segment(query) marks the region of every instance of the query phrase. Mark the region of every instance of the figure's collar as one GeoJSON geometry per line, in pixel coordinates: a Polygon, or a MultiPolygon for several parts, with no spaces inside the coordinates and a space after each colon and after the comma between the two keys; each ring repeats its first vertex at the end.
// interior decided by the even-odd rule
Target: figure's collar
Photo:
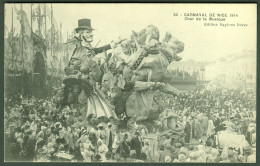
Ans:
{"type": "Polygon", "coordinates": [[[92,47],[90,43],[89,42],[81,41],[81,46],[91,49],[92,47]]]}

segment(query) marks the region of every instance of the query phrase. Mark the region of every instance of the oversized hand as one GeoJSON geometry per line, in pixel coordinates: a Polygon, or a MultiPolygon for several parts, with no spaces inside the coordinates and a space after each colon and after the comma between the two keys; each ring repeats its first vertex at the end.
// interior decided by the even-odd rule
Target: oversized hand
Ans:
{"type": "Polygon", "coordinates": [[[126,38],[122,39],[119,37],[120,38],[116,41],[112,41],[111,44],[111,46],[115,48],[116,46],[117,48],[117,45],[122,43],[123,41],[128,40],[126,38]]]}
{"type": "Polygon", "coordinates": [[[155,88],[160,89],[164,88],[165,86],[165,84],[160,82],[156,82],[155,84],[155,88]]]}
{"type": "Polygon", "coordinates": [[[119,37],[118,41],[115,42],[116,45],[121,44],[123,41],[128,40],[126,38],[122,39],[119,37]]]}

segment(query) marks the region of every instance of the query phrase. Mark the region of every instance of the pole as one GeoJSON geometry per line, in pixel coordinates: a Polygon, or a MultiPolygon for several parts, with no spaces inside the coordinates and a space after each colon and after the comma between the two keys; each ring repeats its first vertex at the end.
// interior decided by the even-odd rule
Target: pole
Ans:
{"type": "MultiPolygon", "coordinates": [[[[24,31],[23,26],[21,26],[21,36],[22,40],[21,45],[22,51],[21,49],[22,61],[22,95],[24,95],[24,62],[23,51],[24,37],[24,33],[23,35],[24,31]]],[[[22,10],[22,5],[21,3],[20,9],[22,10]]]]}
{"type": "MultiPolygon", "coordinates": [[[[13,62],[14,58],[13,51],[13,44],[14,46],[13,41],[13,32],[14,34],[13,29],[13,6],[12,9],[12,18],[11,31],[11,47],[12,61],[12,70],[13,68],[13,62]]],[[[13,74],[14,74],[14,73],[13,72],[13,74]]]]}
{"type": "Polygon", "coordinates": [[[245,66],[245,91],[247,88],[247,63],[245,66]]]}
{"type": "MultiPolygon", "coordinates": [[[[51,45],[50,50],[51,48],[50,52],[51,50],[51,57],[53,57],[53,51],[52,53],[53,49],[53,12],[52,3],[51,6],[51,45]]],[[[52,78],[53,80],[53,72],[52,74],[52,78]]],[[[53,67],[52,65],[51,67],[53,67]]],[[[54,81],[52,81],[52,82],[53,82],[54,81]]]]}
{"type": "Polygon", "coordinates": [[[62,42],[61,34],[63,33],[61,33],[62,29],[62,23],[60,23],[60,45],[62,42]]]}
{"type": "MultiPolygon", "coordinates": [[[[14,55],[13,50],[14,42],[13,37],[14,33],[13,24],[13,6],[12,8],[12,17],[11,32],[11,47],[12,61],[12,69],[14,69],[13,63],[14,61],[14,55]]],[[[17,86],[16,75],[17,74],[13,73],[14,81],[15,82],[14,85],[15,85],[14,88],[15,90],[14,91],[16,94],[17,86]]]]}
{"type": "Polygon", "coordinates": [[[46,16],[46,4],[44,4],[44,12],[45,26],[45,41],[47,38],[47,24],[46,19],[47,21],[46,16]]]}
{"type": "Polygon", "coordinates": [[[40,3],[38,6],[38,13],[37,17],[38,23],[38,29],[39,35],[41,38],[41,22],[40,24],[41,20],[40,22],[41,18],[41,14],[40,3]]]}
{"type": "Polygon", "coordinates": [[[61,75],[61,62],[62,50],[61,52],[62,48],[62,38],[61,34],[62,36],[61,30],[62,32],[62,24],[60,21],[60,45],[59,49],[60,55],[60,65],[59,78],[60,76],[59,80],[60,80],[62,76],[61,75]]]}
{"type": "Polygon", "coordinates": [[[52,3],[51,5],[51,56],[52,56],[53,42],[53,12],[52,3]]]}
{"type": "Polygon", "coordinates": [[[60,77],[59,79],[61,79],[62,75],[62,71],[61,73],[62,69],[61,62],[61,56],[60,58],[60,69],[59,73],[60,77]]]}
{"type": "MultiPolygon", "coordinates": [[[[32,55],[33,59],[35,59],[34,55],[34,51],[33,36],[33,22],[32,24],[33,20],[32,22],[33,18],[32,5],[34,4],[31,4],[31,37],[32,51],[32,55]]],[[[33,60],[32,68],[31,81],[32,79],[31,85],[32,83],[31,89],[32,87],[32,93],[33,95],[34,86],[33,88],[34,84],[34,62],[33,60]]]]}

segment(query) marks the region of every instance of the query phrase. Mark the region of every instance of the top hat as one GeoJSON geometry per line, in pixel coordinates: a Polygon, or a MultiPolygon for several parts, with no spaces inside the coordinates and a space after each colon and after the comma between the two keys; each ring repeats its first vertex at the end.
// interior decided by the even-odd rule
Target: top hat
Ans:
{"type": "Polygon", "coordinates": [[[78,20],[78,27],[75,29],[76,33],[80,30],[85,30],[86,29],[90,30],[94,30],[91,26],[91,20],[86,18],[84,19],[82,19],[78,20]]]}

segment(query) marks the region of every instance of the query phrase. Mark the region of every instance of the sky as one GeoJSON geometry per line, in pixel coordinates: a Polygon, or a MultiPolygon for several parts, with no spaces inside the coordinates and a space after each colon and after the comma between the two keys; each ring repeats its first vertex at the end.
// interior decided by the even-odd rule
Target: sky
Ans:
{"type": "MultiPolygon", "coordinates": [[[[139,31],[148,25],[152,24],[158,27],[160,32],[160,40],[162,41],[166,32],[170,30],[171,34],[185,44],[184,51],[180,54],[184,60],[210,61],[214,59],[245,50],[256,50],[256,5],[252,4],[164,4],[116,4],[75,4],[71,3],[67,4],[58,3],[52,4],[55,18],[58,24],[62,23],[62,31],[63,37],[66,41],[68,30],[69,34],[77,27],[78,19],[87,18],[92,19],[92,27],[95,29],[93,47],[99,42],[99,46],[106,44],[113,40],[117,40],[119,36],[122,38],[129,38],[133,30],[139,31]],[[228,16],[232,13],[237,14],[238,17],[231,17],[227,17],[225,23],[234,24],[240,23],[247,24],[247,27],[226,27],[204,26],[204,23],[221,23],[212,21],[186,21],[184,14],[189,13],[206,13],[209,17],[209,13],[227,13],[228,16]],[[173,13],[178,13],[178,16],[173,16],[173,13]]],[[[5,24],[10,32],[11,26],[11,16],[13,4],[6,4],[5,9],[5,24]]],[[[30,20],[30,4],[23,4],[23,8],[27,13],[30,20]]],[[[17,34],[19,31],[19,24],[14,13],[14,25],[17,34]]],[[[20,4],[16,4],[16,8],[20,9],[20,4]]],[[[47,29],[50,28],[50,23],[47,22],[47,29]]],[[[36,23],[34,23],[33,28],[36,29],[36,23]]],[[[51,9],[51,4],[46,5],[51,9]]],[[[33,8],[37,7],[37,4],[34,4],[33,8]]]]}

